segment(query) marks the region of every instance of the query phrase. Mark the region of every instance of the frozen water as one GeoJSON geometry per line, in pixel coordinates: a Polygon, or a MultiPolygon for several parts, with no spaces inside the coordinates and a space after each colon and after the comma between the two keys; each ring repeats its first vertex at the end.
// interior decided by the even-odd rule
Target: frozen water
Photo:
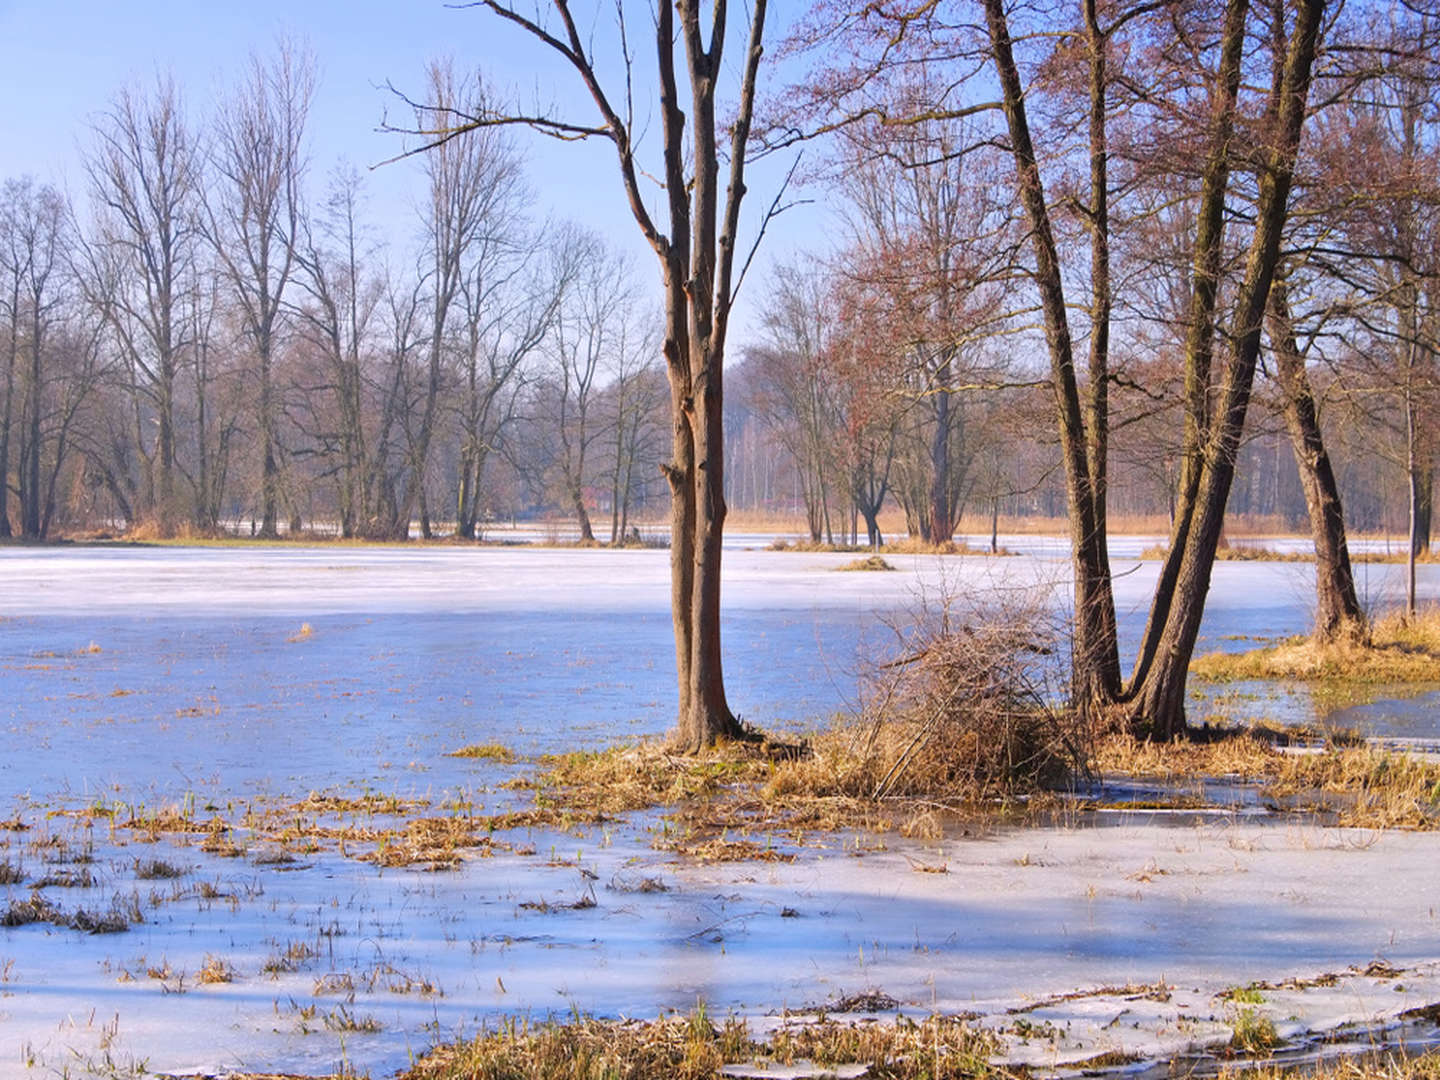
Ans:
{"type": "MultiPolygon", "coordinates": [[[[126,934],[94,936],[43,924],[0,929],[0,1075],[29,1059],[51,1069],[143,1060],[152,1068],[328,1070],[343,1060],[383,1076],[435,1041],[506,1014],[652,1013],[695,1004],[759,1017],[881,988],[912,1012],[974,1010],[996,1019],[1057,992],[1122,983],[1182,982],[1215,1017],[1184,1029],[1200,1042],[1225,1024],[1213,995],[1233,984],[1337,969],[1383,956],[1399,968],[1440,961],[1433,896],[1440,841],[1430,835],[1357,833],[1225,815],[1175,827],[1138,814],[1109,827],[996,832],[928,848],[890,838],[891,851],[801,850],[794,864],[689,865],[651,851],[644,821],[574,834],[520,835],[537,853],[472,859],[450,873],[381,870],[325,850],[289,867],[226,859],[168,840],[153,845],[46,815],[94,803],[224,805],[322,790],[502,802],[494,786],[516,767],[444,756],[465,743],[498,741],[526,755],[600,744],[666,729],[674,707],[666,551],[308,548],[255,549],[62,548],[0,550],[0,657],[7,693],[0,710],[10,752],[0,759],[0,818],[22,817],[31,830],[0,833],[0,858],[21,866],[27,882],[1,887],[6,906],[86,847],[94,885],[45,891],[68,909],[134,897],[146,919],[126,934]],[[185,872],[177,881],[139,880],[136,860],[167,859],[185,872]],[[233,982],[198,981],[207,957],[234,968],[233,982]],[[661,879],[667,892],[626,891],[641,876],[661,879]]],[[[1066,603],[1065,561],[1036,555],[1000,559],[893,557],[901,573],[834,574],[851,556],[746,551],[726,554],[726,660],[732,705],[763,726],[803,725],[847,704],[858,654],[887,640],[881,618],[943,591],[964,599],[1008,591],[1066,603]]],[[[1306,630],[1310,567],[1300,564],[1220,563],[1201,648],[1306,630]]],[[[1117,559],[1117,600],[1127,641],[1137,637],[1158,565],[1117,559]]],[[[1371,597],[1395,596],[1396,567],[1367,567],[1371,597]]],[[[1407,977],[1395,1007],[1429,994],[1434,975],[1407,977]]],[[[1177,1022],[1157,1015],[1142,1026],[1156,1048],[1177,1022]]],[[[1433,600],[1440,578],[1424,566],[1421,590],[1433,600]]]]}

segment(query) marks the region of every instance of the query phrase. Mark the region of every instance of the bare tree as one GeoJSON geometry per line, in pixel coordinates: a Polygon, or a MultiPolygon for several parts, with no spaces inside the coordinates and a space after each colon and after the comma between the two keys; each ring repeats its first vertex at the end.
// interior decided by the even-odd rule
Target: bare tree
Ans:
{"type": "Polygon", "coordinates": [[[633,61],[623,3],[617,7],[621,73],[615,86],[606,86],[590,40],[580,28],[568,0],[550,0],[550,19],[538,12],[533,18],[500,0],[481,0],[478,4],[553,52],[571,67],[596,109],[595,119],[571,119],[541,110],[532,113],[436,100],[424,129],[429,155],[441,156],[472,132],[517,124],[565,139],[599,138],[609,141],[616,152],[621,182],[636,222],[660,263],[666,298],[664,353],[670,380],[674,437],[672,460],[663,467],[672,491],[671,537],[672,601],[679,696],[676,745],[692,753],[746,732],[729,709],[723,681],[720,626],[721,542],[724,520],[723,360],[736,281],[734,265],[748,145],[767,8],[766,0],[753,3],[738,93],[728,125],[728,177],[722,178],[723,133],[716,113],[730,31],[728,4],[703,5],[697,0],[658,5],[654,12],[654,37],[662,159],[659,169],[646,170],[638,158],[647,112],[636,118],[633,61]],[[640,186],[645,175],[658,176],[664,189],[663,217],[653,213],[640,186]],[[687,112],[680,99],[680,78],[688,83],[690,106],[687,112]]]}
{"type": "Polygon", "coordinates": [[[163,533],[172,533],[178,524],[175,411],[177,379],[184,359],[185,289],[198,235],[199,162],[195,142],[183,118],[179,94],[172,82],[162,79],[148,96],[136,90],[123,90],[96,124],[86,161],[97,217],[95,239],[86,247],[84,280],[88,297],[104,314],[126,365],[132,439],[144,465],[143,501],[137,512],[151,519],[163,533]]]}
{"type": "Polygon", "coordinates": [[[474,539],[482,514],[482,495],[486,465],[515,414],[516,399],[526,361],[535,354],[554,325],[559,306],[583,255],[566,229],[546,248],[520,218],[525,201],[517,179],[507,205],[498,199],[487,213],[491,223],[475,241],[459,286],[460,325],[456,338],[459,360],[456,412],[459,425],[457,535],[474,539]]]}
{"type": "Polygon", "coordinates": [[[216,142],[212,162],[214,195],[207,206],[210,239],[232,288],[255,359],[258,380],[256,415],[261,463],[260,494],[262,537],[278,535],[281,449],[277,431],[279,409],[273,369],[286,291],[292,276],[302,211],[302,185],[305,173],[304,130],[314,86],[314,61],[310,55],[283,42],[269,61],[252,55],[242,84],[222,104],[216,119],[216,142]]]}
{"type": "Polygon", "coordinates": [[[371,450],[368,401],[367,351],[384,286],[364,265],[371,252],[361,219],[362,177],[353,168],[338,168],[319,216],[302,220],[302,239],[297,253],[298,283],[306,298],[296,305],[301,337],[310,345],[317,360],[309,383],[302,388],[309,419],[308,430],[335,481],[341,534],[348,539],[371,527],[374,466],[371,450]]]}
{"type": "Polygon", "coordinates": [[[834,516],[841,508],[833,503],[843,489],[843,461],[836,444],[843,427],[834,394],[839,389],[828,368],[833,334],[839,323],[826,288],[828,277],[819,266],[778,266],[772,288],[773,301],[764,319],[766,344],[749,354],[749,365],[755,373],[751,396],[755,410],[766,420],[798,469],[811,542],[833,542],[834,516]]]}
{"type": "Polygon", "coordinates": [[[602,377],[617,364],[617,353],[623,353],[629,321],[633,318],[635,298],[628,264],[597,237],[575,232],[566,236],[576,264],[574,277],[563,295],[552,336],[554,365],[559,377],[555,381],[554,421],[560,449],[558,465],[565,498],[575,514],[582,542],[593,542],[596,536],[585,499],[594,448],[606,431],[597,421],[595,405],[602,377]]]}

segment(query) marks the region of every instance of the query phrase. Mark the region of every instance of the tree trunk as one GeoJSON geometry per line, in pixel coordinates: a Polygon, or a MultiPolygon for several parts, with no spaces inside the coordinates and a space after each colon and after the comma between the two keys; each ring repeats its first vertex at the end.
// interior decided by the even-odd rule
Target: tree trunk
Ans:
{"type": "Polygon", "coordinates": [[[1431,544],[1434,494],[1434,464],[1420,456],[1411,472],[1411,480],[1415,505],[1414,519],[1411,530],[1411,551],[1418,557],[1428,554],[1431,544]]]}
{"type": "Polygon", "coordinates": [[[939,546],[953,539],[954,523],[952,512],[951,488],[950,431],[952,403],[950,399],[950,360],[947,356],[938,367],[933,390],[935,394],[935,427],[930,448],[931,468],[926,538],[929,544],[939,546]]]}
{"type": "MultiPolygon", "coordinates": [[[[6,372],[4,409],[0,427],[0,538],[12,537],[12,528],[8,513],[9,497],[9,482],[11,431],[13,415],[14,370],[17,357],[18,343],[18,329],[12,324],[6,372]]],[[[12,318],[19,317],[14,315],[12,306],[12,318]]]]}
{"type": "Polygon", "coordinates": [[[272,539],[278,537],[278,468],[274,422],[273,392],[270,349],[267,341],[262,341],[260,363],[259,425],[260,429],[262,465],[261,488],[262,516],[260,534],[261,538],[272,539]]]}
{"type": "Polygon", "coordinates": [[[1090,459],[1058,254],[1038,161],[1029,129],[1024,92],[1011,46],[1004,0],[984,0],[986,23],[1000,84],[1021,201],[1029,223],[1035,256],[1035,276],[1044,322],[1066,483],[1074,579],[1074,640],[1072,650],[1072,702],[1083,711],[1111,704],[1120,692],[1119,660],[1111,579],[1097,496],[1099,490],[1090,470],[1090,459]]]}
{"type": "Polygon", "coordinates": [[[576,515],[580,535],[579,539],[583,543],[594,543],[595,539],[592,523],[584,501],[583,489],[576,485],[572,485],[570,492],[571,499],[576,515]]]}
{"type": "Polygon", "coordinates": [[[1255,227],[1230,333],[1234,348],[1226,370],[1212,432],[1198,461],[1197,494],[1187,514],[1183,499],[1178,517],[1185,541],[1169,554],[1178,569],[1167,595],[1157,594],[1152,620],[1162,609],[1161,630],[1150,653],[1140,659],[1145,675],[1131,689],[1131,725],[1153,738],[1172,739],[1186,732],[1184,703],[1188,668],[1198,635],[1244,427],[1260,345],[1261,330],[1279,254],[1325,0],[1300,0],[1295,24],[1281,78],[1275,145],[1266,152],[1261,168],[1255,227]]]}
{"type": "Polygon", "coordinates": [[[1340,495],[1318,420],[1316,404],[1295,338],[1284,280],[1274,281],[1269,302],[1270,337],[1283,398],[1285,420],[1310,519],[1316,565],[1316,636],[1322,640],[1359,639],[1366,637],[1366,619],[1358,600],[1349,554],[1340,495]]]}
{"type": "Polygon", "coordinates": [[[42,501],[41,475],[42,403],[43,378],[42,353],[39,325],[33,326],[29,349],[30,363],[27,382],[26,405],[27,432],[25,449],[22,453],[23,473],[20,486],[21,494],[22,532],[27,538],[37,539],[41,537],[42,501]]]}

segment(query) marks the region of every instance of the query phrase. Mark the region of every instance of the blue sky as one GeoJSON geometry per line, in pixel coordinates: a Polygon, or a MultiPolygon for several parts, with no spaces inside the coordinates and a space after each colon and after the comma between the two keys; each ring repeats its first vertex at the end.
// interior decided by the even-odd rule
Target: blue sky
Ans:
{"type": "MultiPolygon", "coordinates": [[[[31,174],[84,196],[79,149],[89,138],[88,124],[120,87],[170,72],[182,90],[191,119],[202,120],[252,51],[267,52],[282,35],[309,45],[318,60],[319,83],[309,123],[312,175],[316,186],[341,157],[363,167],[377,164],[400,150],[399,137],[375,131],[388,104],[403,119],[384,82],[419,93],[425,64],[435,56],[452,56],[459,67],[480,66],[494,83],[528,101],[543,100],[592,117],[571,73],[537,46],[484,11],[448,8],[439,0],[290,0],[249,0],[243,3],[159,0],[120,3],[91,0],[0,0],[0,92],[6,121],[0,127],[0,177],[31,174]]],[[[656,281],[653,259],[634,227],[616,177],[608,144],[576,146],[517,132],[541,210],[596,228],[632,257],[642,282],[656,281]]],[[[370,173],[371,207],[389,238],[403,241],[410,228],[413,193],[419,191],[413,162],[381,167],[370,173]]],[[[750,184],[753,213],[775,192],[766,168],[750,184]]],[[[601,3],[597,40],[609,37],[610,4],[601,3]]],[[[784,223],[775,227],[775,250],[794,246],[784,223]]]]}

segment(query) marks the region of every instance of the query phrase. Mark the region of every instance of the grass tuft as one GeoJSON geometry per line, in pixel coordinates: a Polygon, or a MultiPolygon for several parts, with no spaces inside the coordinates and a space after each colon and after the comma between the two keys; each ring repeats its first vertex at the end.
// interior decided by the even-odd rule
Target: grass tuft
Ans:
{"type": "Polygon", "coordinates": [[[516,754],[509,748],[500,743],[470,744],[446,755],[451,757],[480,759],[494,761],[498,763],[513,763],[516,759],[516,754]]]}
{"type": "Polygon", "coordinates": [[[872,555],[854,560],[836,568],[837,571],[846,572],[876,572],[893,571],[897,569],[880,555],[872,555]]]}
{"type": "Polygon", "coordinates": [[[135,875],[140,880],[172,880],[184,876],[186,870],[162,859],[144,859],[135,861],[135,875]]]}
{"type": "Polygon", "coordinates": [[[1267,1053],[1280,1045],[1281,1041],[1272,1020],[1254,1008],[1247,1007],[1237,1010],[1231,1021],[1232,1037],[1229,1046],[1232,1051],[1249,1054],[1267,1053]]]}
{"type": "Polygon", "coordinates": [[[1261,783],[1265,794],[1292,810],[1334,813],[1341,825],[1365,828],[1401,828],[1425,831],[1440,828],[1440,762],[1338,741],[1315,753],[1287,753],[1275,740],[1276,733],[1240,730],[1214,735],[1206,741],[1166,743],[1143,742],[1121,734],[1099,741],[1090,762],[1095,772],[1162,780],[1178,777],[1224,777],[1261,783]]]}

